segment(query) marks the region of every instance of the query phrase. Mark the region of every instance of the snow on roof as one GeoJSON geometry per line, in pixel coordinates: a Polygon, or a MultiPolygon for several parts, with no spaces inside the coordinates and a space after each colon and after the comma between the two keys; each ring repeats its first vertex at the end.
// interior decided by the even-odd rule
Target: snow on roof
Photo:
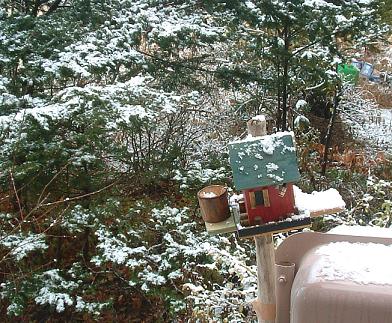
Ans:
{"type": "Polygon", "coordinates": [[[333,234],[338,234],[358,236],[378,237],[383,238],[392,238],[392,228],[386,228],[367,226],[356,226],[340,225],[330,230],[328,233],[333,234]]]}
{"type": "Polygon", "coordinates": [[[236,189],[241,190],[251,188],[294,182],[298,180],[300,176],[298,170],[293,134],[292,132],[280,132],[275,134],[257,137],[249,137],[239,141],[229,142],[229,149],[230,162],[233,172],[233,176],[236,189]]]}
{"type": "Polygon", "coordinates": [[[319,192],[315,191],[310,194],[302,192],[302,190],[296,186],[293,186],[294,192],[295,204],[300,212],[310,212],[311,215],[315,216],[323,214],[341,211],[345,208],[345,203],[342,198],[339,192],[335,189],[331,188],[325,191],[319,192]],[[332,212],[327,212],[330,210],[332,212]]]}
{"type": "Polygon", "coordinates": [[[323,281],[338,281],[353,282],[361,285],[365,284],[386,285],[392,285],[392,276],[391,272],[392,264],[392,245],[387,245],[372,243],[333,242],[319,247],[315,250],[315,254],[319,256],[312,266],[312,281],[318,282],[323,281]]]}
{"type": "MultiPolygon", "coordinates": [[[[293,139],[294,137],[294,132],[285,131],[283,132],[278,132],[273,134],[262,136],[256,136],[256,137],[249,135],[243,139],[235,140],[229,142],[229,145],[235,144],[246,143],[246,142],[262,140],[262,141],[271,145],[279,145],[281,142],[279,140],[284,137],[288,135],[290,135],[293,139]]],[[[260,116],[258,116],[251,118],[253,119],[258,117],[260,116]]]]}

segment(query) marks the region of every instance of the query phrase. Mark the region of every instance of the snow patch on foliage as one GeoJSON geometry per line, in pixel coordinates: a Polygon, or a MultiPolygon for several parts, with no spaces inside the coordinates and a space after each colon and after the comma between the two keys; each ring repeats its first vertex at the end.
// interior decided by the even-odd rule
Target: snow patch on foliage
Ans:
{"type": "Polygon", "coordinates": [[[8,235],[3,232],[3,236],[0,236],[0,245],[10,250],[10,254],[18,261],[19,261],[26,257],[30,253],[34,251],[47,249],[48,247],[45,241],[45,234],[39,234],[29,233],[25,235],[21,233],[8,235]]]}
{"type": "Polygon", "coordinates": [[[146,248],[143,246],[134,248],[128,247],[126,241],[126,236],[113,237],[106,229],[102,227],[95,232],[99,242],[97,245],[97,249],[101,250],[101,257],[95,256],[91,261],[97,265],[100,265],[104,261],[112,262],[118,264],[124,264],[127,260],[133,256],[143,254],[146,252],[146,248]]]}
{"type": "Polygon", "coordinates": [[[49,288],[45,287],[43,287],[39,292],[38,296],[35,298],[35,302],[40,305],[44,305],[47,304],[51,306],[55,306],[57,312],[60,313],[64,311],[65,309],[65,305],[71,306],[73,303],[73,301],[69,294],[63,293],[52,292],[49,288]]]}
{"type": "Polygon", "coordinates": [[[43,273],[40,277],[41,279],[46,281],[46,286],[41,287],[38,292],[35,298],[35,302],[40,305],[44,305],[47,304],[54,307],[59,314],[64,311],[66,305],[70,306],[74,304],[73,298],[67,293],[62,292],[66,290],[71,291],[79,285],[71,281],[67,281],[62,277],[60,275],[58,269],[53,269],[43,273]]]}
{"type": "Polygon", "coordinates": [[[101,303],[89,302],[85,302],[79,295],[78,297],[77,295],[76,300],[75,308],[77,312],[87,312],[95,315],[99,315],[102,309],[106,308],[109,304],[110,303],[101,303]]]}
{"type": "Polygon", "coordinates": [[[81,205],[76,205],[69,213],[64,216],[63,221],[61,225],[66,228],[71,232],[80,232],[84,231],[84,228],[91,224],[91,222],[94,217],[92,213],[88,210],[84,209],[81,205]]]}
{"type": "Polygon", "coordinates": [[[175,170],[175,175],[173,179],[179,182],[181,189],[185,189],[189,187],[195,183],[201,184],[205,184],[221,180],[227,176],[226,170],[223,166],[217,169],[212,169],[207,167],[203,167],[203,165],[199,162],[192,162],[187,171],[175,170]]]}

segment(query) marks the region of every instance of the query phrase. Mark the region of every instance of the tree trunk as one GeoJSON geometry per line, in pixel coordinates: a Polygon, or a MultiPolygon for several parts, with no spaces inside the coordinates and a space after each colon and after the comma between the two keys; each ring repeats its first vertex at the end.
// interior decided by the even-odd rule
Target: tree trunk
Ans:
{"type": "Polygon", "coordinates": [[[283,82],[282,101],[282,110],[281,127],[282,131],[288,130],[287,129],[287,123],[288,97],[288,92],[287,88],[288,84],[288,61],[285,60],[283,68],[283,82]]]}
{"type": "Polygon", "coordinates": [[[282,109],[281,128],[283,131],[287,130],[287,123],[288,101],[288,94],[289,74],[288,76],[289,68],[289,50],[290,46],[289,29],[288,23],[286,23],[283,32],[284,42],[284,46],[285,50],[283,60],[283,76],[282,81],[283,85],[282,94],[282,109]]]}
{"type": "Polygon", "coordinates": [[[321,173],[324,177],[325,175],[328,162],[328,154],[331,144],[333,129],[333,125],[334,125],[338,109],[339,102],[340,98],[340,86],[338,85],[337,84],[334,97],[334,101],[332,114],[330,118],[325,138],[325,143],[323,160],[321,173]]]}
{"type": "MultiPolygon", "coordinates": [[[[279,77],[277,79],[278,80],[277,85],[277,108],[276,125],[277,131],[280,131],[282,115],[281,102],[281,90],[279,77]]],[[[277,67],[277,73],[278,77],[280,74],[280,65],[278,62],[277,67]]]]}

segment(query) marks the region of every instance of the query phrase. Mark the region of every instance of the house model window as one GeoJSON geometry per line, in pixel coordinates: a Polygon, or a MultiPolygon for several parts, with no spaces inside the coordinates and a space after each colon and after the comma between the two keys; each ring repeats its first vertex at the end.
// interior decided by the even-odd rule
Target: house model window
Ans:
{"type": "Polygon", "coordinates": [[[270,203],[268,190],[266,189],[262,189],[264,190],[250,192],[249,195],[250,196],[251,208],[254,209],[261,206],[268,207],[270,207],[270,203]]]}

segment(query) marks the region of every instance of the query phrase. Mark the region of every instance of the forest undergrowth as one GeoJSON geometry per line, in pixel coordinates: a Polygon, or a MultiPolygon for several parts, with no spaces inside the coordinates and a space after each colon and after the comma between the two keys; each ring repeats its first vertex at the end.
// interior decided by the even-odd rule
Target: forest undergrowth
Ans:
{"type": "MultiPolygon", "coordinates": [[[[87,207],[83,199],[69,202],[61,201],[61,213],[48,222],[48,216],[60,206],[47,206],[32,215],[34,220],[15,221],[11,215],[20,212],[18,203],[4,203],[8,196],[2,196],[1,221],[9,227],[11,234],[2,239],[3,250],[1,264],[3,281],[1,313],[4,318],[16,316],[23,320],[48,321],[103,320],[156,322],[187,319],[206,321],[223,318],[229,322],[255,319],[249,303],[255,295],[256,284],[254,247],[251,242],[237,240],[234,235],[211,237],[206,234],[199,212],[196,197],[197,191],[207,184],[225,184],[233,188],[226,154],[217,154],[213,161],[191,162],[186,168],[175,170],[172,177],[155,181],[150,178],[139,179],[140,182],[126,180],[93,195],[87,207]],[[24,235],[14,229],[25,226],[24,235]],[[137,189],[144,180],[144,190],[137,189]]],[[[387,227],[392,225],[391,200],[392,170],[390,157],[382,152],[370,157],[359,151],[332,148],[326,175],[321,176],[322,146],[315,144],[319,131],[312,128],[297,135],[298,159],[301,175],[300,187],[307,192],[335,187],[341,193],[347,204],[346,212],[321,218],[313,223],[312,230],[325,231],[339,224],[354,224],[387,227]]],[[[278,235],[277,244],[285,236],[278,235]]]]}
{"type": "MultiPolygon", "coordinates": [[[[369,42],[379,38],[389,30],[385,25],[388,17],[378,17],[379,1],[347,1],[335,6],[323,1],[298,0],[282,7],[280,1],[156,1],[136,0],[0,1],[0,322],[244,322],[257,321],[249,302],[256,296],[256,269],[254,244],[231,235],[209,236],[199,213],[196,193],[208,184],[226,184],[231,195],[234,191],[228,160],[227,143],[246,134],[246,120],[257,114],[266,114],[271,131],[294,131],[301,179],[298,184],[306,192],[336,187],[347,203],[347,211],[319,219],[313,223],[312,230],[325,231],[339,224],[353,224],[392,227],[392,176],[391,155],[383,149],[369,150],[357,133],[363,119],[353,118],[372,104],[357,87],[343,93],[344,83],[337,71],[338,65],[346,63],[369,42]],[[332,129],[332,140],[325,149],[327,129],[332,129]]],[[[284,239],[284,235],[277,235],[276,245],[284,239]]]]}

